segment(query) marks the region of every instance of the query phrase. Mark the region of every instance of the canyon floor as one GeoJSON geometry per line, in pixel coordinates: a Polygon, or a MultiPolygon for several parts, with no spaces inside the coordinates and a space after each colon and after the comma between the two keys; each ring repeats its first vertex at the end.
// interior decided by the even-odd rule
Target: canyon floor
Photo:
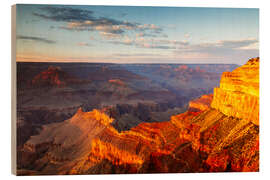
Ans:
{"type": "Polygon", "coordinates": [[[17,175],[62,174],[103,174],[126,173],[154,173],[229,172],[242,172],[259,171],[259,58],[253,58],[241,67],[229,64],[179,64],[107,64],[73,63],[17,63],[17,175]]]}

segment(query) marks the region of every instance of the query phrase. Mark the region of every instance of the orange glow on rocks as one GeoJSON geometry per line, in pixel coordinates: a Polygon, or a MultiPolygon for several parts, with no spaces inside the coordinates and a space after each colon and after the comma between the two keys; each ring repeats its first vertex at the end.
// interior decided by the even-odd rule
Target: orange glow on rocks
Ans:
{"type": "Polygon", "coordinates": [[[121,81],[123,80],[117,79],[112,79],[108,81],[109,83],[121,86],[126,86],[125,82],[121,81]]]}
{"type": "Polygon", "coordinates": [[[213,97],[213,95],[211,94],[207,95],[204,95],[196,99],[189,102],[189,111],[203,111],[208,109],[212,101],[213,97]]]}
{"type": "Polygon", "coordinates": [[[233,116],[239,118],[243,118],[247,119],[257,125],[259,125],[259,58],[255,58],[249,60],[246,64],[238,68],[231,72],[227,72],[223,73],[220,84],[220,87],[214,89],[214,96],[213,101],[211,105],[213,108],[217,109],[223,113],[228,116],[233,116]]]}

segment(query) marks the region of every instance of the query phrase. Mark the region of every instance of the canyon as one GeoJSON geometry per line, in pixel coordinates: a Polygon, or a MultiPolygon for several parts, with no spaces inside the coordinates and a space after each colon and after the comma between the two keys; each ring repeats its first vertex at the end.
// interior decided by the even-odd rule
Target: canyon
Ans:
{"type": "Polygon", "coordinates": [[[237,66],[232,64],[212,65],[188,65],[188,68],[181,70],[180,66],[186,66],[175,64],[121,64],[99,63],[35,63],[17,62],[17,149],[21,149],[26,141],[32,136],[38,134],[43,125],[52,123],[61,122],[72,117],[81,106],[84,111],[91,111],[94,109],[106,109],[107,113],[116,120],[112,124],[118,131],[127,130],[144,122],[160,122],[169,120],[170,116],[184,112],[187,108],[189,101],[211,91],[218,83],[222,72],[226,69],[231,70],[237,66]],[[193,83],[186,84],[179,76],[181,76],[192,79],[193,83]],[[193,87],[193,85],[201,81],[206,83],[202,88],[193,87]],[[161,78],[163,74],[167,74],[166,78],[161,78]],[[167,81],[169,75],[171,82],[167,81]]]}
{"type": "MultiPolygon", "coordinates": [[[[20,145],[17,157],[17,174],[22,175],[63,174],[103,174],[126,173],[164,173],[219,172],[259,172],[259,58],[249,59],[245,65],[238,67],[230,72],[223,72],[220,80],[219,87],[214,88],[213,94],[207,94],[215,84],[213,81],[219,81],[217,72],[207,72],[203,66],[195,69],[184,65],[175,67],[169,66],[174,71],[167,71],[157,72],[155,66],[139,68],[134,65],[121,65],[130,71],[123,77],[119,75],[125,70],[107,69],[103,67],[95,72],[102,72],[106,71],[112,75],[108,76],[90,76],[94,78],[88,80],[92,82],[97,78],[103,78],[102,82],[95,82],[95,87],[105,87],[114,93],[118,92],[117,99],[107,95],[107,103],[99,106],[83,106],[79,104],[72,109],[73,113],[63,117],[58,121],[40,124],[36,131],[29,134],[20,145]],[[154,82],[163,74],[162,84],[173,75],[177,76],[172,82],[170,87],[165,83],[163,87],[154,82]],[[175,86],[174,82],[187,85],[191,88],[182,91],[184,92],[191,91],[181,96],[175,92],[181,88],[175,86]],[[204,82],[207,88],[192,95],[192,89],[197,89],[204,82]],[[127,81],[128,77],[133,77],[133,83],[127,81]],[[181,97],[186,95],[190,95],[184,101],[181,97]],[[201,80],[197,77],[203,77],[203,82],[195,84],[201,80]],[[125,103],[121,103],[119,93],[125,103]],[[140,85],[139,89],[131,88],[140,85]],[[148,76],[142,76],[147,72],[148,76]]],[[[29,104],[34,105],[34,100],[23,103],[22,108],[29,108],[29,104]]],[[[64,88],[77,87],[71,83],[65,83],[65,87],[61,86],[61,92],[64,88]]],[[[90,86],[82,81],[81,87],[90,86]]],[[[63,111],[70,106],[62,105],[63,111]]],[[[59,87],[57,82],[56,87],[52,87],[54,90],[59,87]]],[[[21,114],[28,114],[24,110],[21,114]]]]}

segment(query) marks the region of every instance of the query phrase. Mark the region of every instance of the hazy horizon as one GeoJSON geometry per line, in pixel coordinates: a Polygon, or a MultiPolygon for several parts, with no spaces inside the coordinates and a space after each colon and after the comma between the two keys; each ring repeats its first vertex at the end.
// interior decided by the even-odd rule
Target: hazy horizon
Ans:
{"type": "Polygon", "coordinates": [[[204,65],[223,65],[221,64],[228,65],[241,65],[243,64],[229,63],[184,63],[186,62],[180,63],[182,62],[168,63],[157,62],[149,63],[130,63],[126,62],[120,63],[106,62],[84,61],[16,61],[19,63],[53,63],[51,64],[56,63],[54,64],[61,63],[82,63],[99,64],[114,64],[118,65],[123,64],[128,64],[133,65],[131,64],[136,64],[141,65],[139,64],[145,65],[150,64],[148,65],[154,64],[152,65],[165,64],[171,65],[170,64],[175,65],[179,64],[184,65],[197,65],[195,64],[204,65]]]}

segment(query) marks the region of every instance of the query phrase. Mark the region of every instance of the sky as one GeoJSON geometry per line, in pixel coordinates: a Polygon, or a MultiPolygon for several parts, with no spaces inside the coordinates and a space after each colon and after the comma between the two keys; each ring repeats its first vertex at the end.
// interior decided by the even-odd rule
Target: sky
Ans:
{"type": "Polygon", "coordinates": [[[214,63],[243,64],[250,58],[259,56],[259,9],[235,8],[205,8],[183,7],[153,7],[119,6],[74,6],[52,5],[17,5],[16,22],[16,61],[39,62],[92,62],[115,63],[214,63]]]}

